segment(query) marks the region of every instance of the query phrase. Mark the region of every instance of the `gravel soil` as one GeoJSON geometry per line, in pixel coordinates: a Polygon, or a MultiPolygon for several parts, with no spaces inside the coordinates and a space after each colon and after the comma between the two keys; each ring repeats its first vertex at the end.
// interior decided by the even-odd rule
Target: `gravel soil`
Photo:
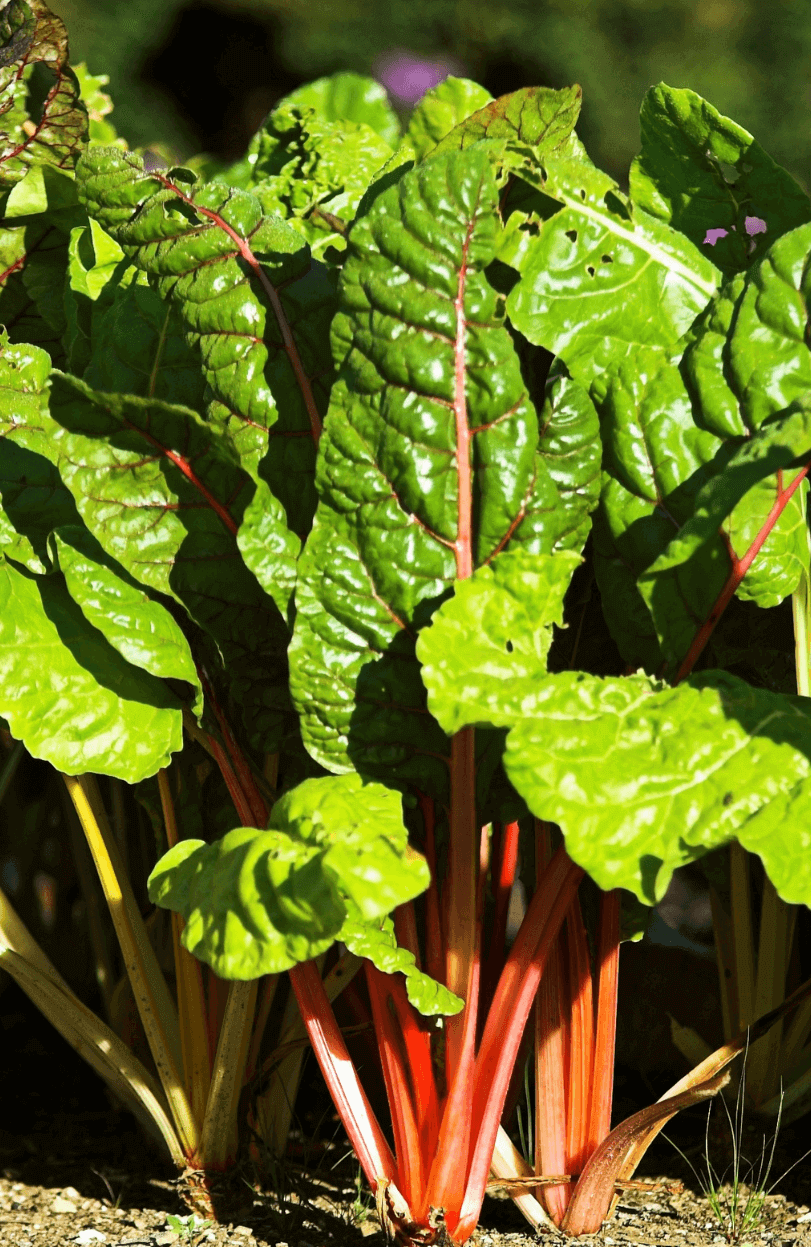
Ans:
{"type": "MultiPolygon", "coordinates": [[[[353,1247],[385,1243],[370,1196],[356,1190],[356,1169],[340,1139],[328,1140],[329,1121],[316,1162],[306,1169],[288,1161],[280,1178],[284,1197],[257,1189],[246,1170],[228,1224],[173,1227],[167,1218],[188,1216],[177,1176],[145,1140],[130,1116],[113,1108],[101,1083],[12,986],[6,987],[0,1007],[0,1247],[124,1246],[165,1247],[175,1243],[239,1247],[353,1247]]],[[[666,1189],[624,1192],[615,1215],[599,1235],[576,1241],[612,1245],[674,1244],[696,1247],[730,1241],[710,1210],[694,1175],[671,1146],[657,1140],[638,1177],[684,1182],[684,1189],[675,1195],[666,1189]]],[[[798,1164],[766,1201],[761,1219],[738,1240],[741,1244],[811,1247],[811,1160],[798,1164]]],[[[525,1247],[539,1241],[508,1197],[487,1197],[474,1243],[481,1247],[525,1247]]],[[[704,1116],[693,1109],[668,1127],[674,1139],[699,1168],[704,1152],[704,1116]]],[[[811,1146],[811,1118],[782,1130],[772,1176],[777,1177],[811,1146]]],[[[635,1086],[633,1075],[618,1073],[617,1104],[624,1114],[665,1089],[635,1086]]],[[[719,1171],[727,1162],[729,1132],[720,1112],[708,1146],[719,1171]]],[[[744,1136],[743,1149],[749,1156],[759,1153],[762,1136],[753,1126],[744,1136]]],[[[319,1115],[329,1117],[328,1103],[314,1105],[319,1115]]]]}

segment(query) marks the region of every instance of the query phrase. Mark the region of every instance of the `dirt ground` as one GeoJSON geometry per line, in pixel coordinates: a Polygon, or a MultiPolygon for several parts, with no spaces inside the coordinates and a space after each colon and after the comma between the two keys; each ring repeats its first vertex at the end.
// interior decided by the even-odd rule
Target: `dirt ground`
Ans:
{"type": "MultiPolygon", "coordinates": [[[[339,1137],[325,1142],[307,1171],[290,1161],[281,1176],[282,1197],[255,1188],[246,1172],[230,1224],[173,1226],[167,1218],[187,1216],[172,1169],[151,1149],[128,1114],[113,1109],[100,1082],[13,989],[6,989],[0,1008],[0,1247],[125,1247],[167,1247],[174,1243],[226,1247],[373,1247],[384,1243],[371,1198],[355,1186],[356,1169],[339,1137]]],[[[580,1240],[617,1247],[668,1244],[696,1247],[729,1241],[714,1217],[694,1175],[671,1146],[658,1140],[638,1176],[666,1175],[685,1182],[683,1192],[624,1192],[613,1220],[596,1236],[580,1240]]],[[[739,1239],[740,1244],[811,1247],[811,1159],[807,1158],[787,1176],[765,1205],[761,1220],[739,1239]]],[[[538,1240],[509,1198],[487,1197],[474,1243],[479,1247],[525,1247],[538,1240]]],[[[810,1118],[782,1131],[772,1174],[775,1178],[811,1145],[810,1118]]],[[[674,1139],[699,1167],[704,1151],[704,1117],[683,1115],[670,1125],[674,1139]]],[[[719,1116],[709,1144],[718,1168],[723,1170],[729,1131],[719,1116]]],[[[639,1091],[630,1075],[618,1078],[618,1102],[630,1110],[639,1091]]],[[[754,1127],[744,1137],[744,1151],[755,1156],[762,1140],[754,1127]]]]}

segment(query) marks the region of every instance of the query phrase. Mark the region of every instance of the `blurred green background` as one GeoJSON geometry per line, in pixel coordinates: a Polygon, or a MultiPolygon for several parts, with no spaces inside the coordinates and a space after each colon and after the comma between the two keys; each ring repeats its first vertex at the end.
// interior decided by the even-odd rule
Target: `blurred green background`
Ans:
{"type": "Polygon", "coordinates": [[[593,159],[622,182],[638,145],[638,108],[646,88],[659,80],[696,90],[745,127],[807,187],[811,186],[809,123],[811,48],[811,4],[802,0],[650,0],[233,0],[52,0],[69,27],[72,59],[110,75],[117,127],[132,144],[166,141],[182,156],[204,148],[227,158],[237,156],[274,101],[300,82],[343,68],[378,73],[386,55],[398,50],[434,60],[483,83],[495,95],[526,85],[582,83],[585,101],[579,131],[593,159]]]}

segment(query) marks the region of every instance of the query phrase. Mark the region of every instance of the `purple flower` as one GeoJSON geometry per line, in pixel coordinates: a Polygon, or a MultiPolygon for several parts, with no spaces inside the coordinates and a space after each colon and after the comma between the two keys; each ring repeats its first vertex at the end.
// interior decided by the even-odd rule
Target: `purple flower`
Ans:
{"type": "Polygon", "coordinates": [[[705,245],[715,246],[720,239],[727,236],[729,231],[723,228],[713,228],[707,230],[705,237],[703,241],[705,245]]]}
{"type": "Polygon", "coordinates": [[[764,220],[755,216],[747,216],[744,223],[746,232],[750,237],[758,234],[767,232],[767,226],[764,220]]]}
{"type": "MultiPolygon", "coordinates": [[[[767,232],[767,225],[764,219],[754,216],[746,216],[744,223],[745,232],[750,238],[749,251],[750,255],[755,249],[756,245],[754,235],[767,232]]],[[[703,241],[704,245],[714,246],[722,238],[727,236],[729,231],[723,228],[712,228],[707,230],[703,241]]],[[[735,231],[735,226],[730,227],[735,231]]]]}
{"type": "Polygon", "coordinates": [[[429,90],[450,74],[458,72],[461,67],[449,58],[429,58],[417,56],[404,50],[396,49],[381,56],[375,65],[374,74],[388,92],[404,104],[413,105],[429,90]]]}

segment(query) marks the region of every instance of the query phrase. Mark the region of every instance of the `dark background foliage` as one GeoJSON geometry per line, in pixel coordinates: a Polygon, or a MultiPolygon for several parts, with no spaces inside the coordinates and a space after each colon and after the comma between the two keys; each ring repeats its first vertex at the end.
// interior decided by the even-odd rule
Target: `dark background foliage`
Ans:
{"type": "Polygon", "coordinates": [[[580,132],[595,162],[622,180],[638,144],[638,107],[646,88],[657,81],[694,89],[741,124],[808,186],[811,182],[810,117],[811,7],[789,0],[609,0],[69,0],[55,1],[71,32],[73,60],[87,60],[91,71],[110,73],[118,128],[134,145],[164,140],[184,155],[203,148],[228,158],[238,154],[273,102],[300,82],[340,69],[383,73],[385,58],[405,51],[481,81],[494,95],[534,83],[559,87],[577,80],[585,90],[580,132]]]}

